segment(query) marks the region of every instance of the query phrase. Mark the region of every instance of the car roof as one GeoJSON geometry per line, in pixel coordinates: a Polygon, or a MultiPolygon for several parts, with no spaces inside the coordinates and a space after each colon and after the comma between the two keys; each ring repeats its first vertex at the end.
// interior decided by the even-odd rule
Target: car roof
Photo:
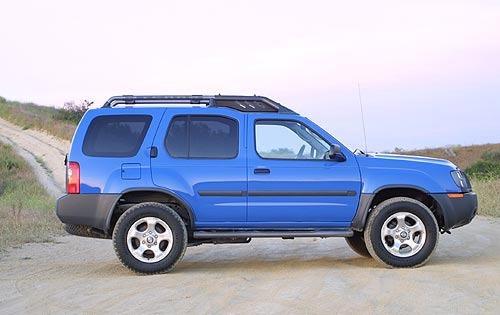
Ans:
{"type": "Polygon", "coordinates": [[[119,105],[127,105],[127,107],[135,105],[155,105],[164,106],[169,105],[190,104],[194,105],[203,104],[210,108],[229,108],[243,112],[265,112],[276,113],[297,114],[296,112],[266,97],[262,96],[214,95],[124,95],[120,96],[114,96],[108,99],[102,108],[112,108],[119,105]]]}

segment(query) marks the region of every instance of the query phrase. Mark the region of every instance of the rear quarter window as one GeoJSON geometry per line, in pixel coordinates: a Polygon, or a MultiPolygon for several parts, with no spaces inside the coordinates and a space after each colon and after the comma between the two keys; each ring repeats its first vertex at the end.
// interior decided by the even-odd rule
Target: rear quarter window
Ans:
{"type": "Polygon", "coordinates": [[[152,119],[150,115],[109,115],[105,116],[100,116],[93,119],[88,128],[83,143],[83,153],[88,156],[103,157],[131,157],[137,155],[138,151],[141,146],[152,119]]]}

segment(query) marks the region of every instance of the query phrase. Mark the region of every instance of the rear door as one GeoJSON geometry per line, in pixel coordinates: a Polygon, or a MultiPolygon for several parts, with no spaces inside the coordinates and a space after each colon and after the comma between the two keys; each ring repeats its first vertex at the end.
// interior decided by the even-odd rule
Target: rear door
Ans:
{"type": "Polygon", "coordinates": [[[245,224],[246,218],[246,188],[247,184],[245,138],[245,115],[231,110],[223,109],[196,109],[186,115],[186,110],[168,108],[165,113],[154,141],[154,146],[158,147],[158,156],[151,159],[153,183],[161,188],[173,192],[191,206],[195,216],[195,223],[198,228],[211,227],[239,227],[245,224]]]}

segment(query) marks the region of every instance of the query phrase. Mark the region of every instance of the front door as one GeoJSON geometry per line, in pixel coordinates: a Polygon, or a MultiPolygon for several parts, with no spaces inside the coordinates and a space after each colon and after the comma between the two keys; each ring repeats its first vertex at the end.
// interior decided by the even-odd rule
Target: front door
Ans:
{"type": "Polygon", "coordinates": [[[316,131],[307,125],[312,123],[300,117],[292,118],[277,114],[270,116],[249,117],[248,122],[249,138],[248,153],[248,206],[247,225],[274,228],[349,227],[355,213],[359,198],[360,188],[360,174],[355,157],[346,151],[346,161],[335,161],[327,158],[330,145],[337,141],[320,129],[316,131]]]}

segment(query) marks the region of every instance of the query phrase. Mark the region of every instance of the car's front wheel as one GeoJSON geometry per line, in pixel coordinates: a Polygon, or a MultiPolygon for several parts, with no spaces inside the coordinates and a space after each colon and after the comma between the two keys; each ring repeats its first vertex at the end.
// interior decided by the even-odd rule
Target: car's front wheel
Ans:
{"type": "Polygon", "coordinates": [[[422,203],[414,199],[403,197],[399,197],[384,201],[373,209],[369,216],[364,233],[364,238],[368,251],[372,257],[382,264],[388,267],[419,267],[427,262],[437,245],[439,233],[439,229],[435,218],[431,211],[422,203]]]}
{"type": "Polygon", "coordinates": [[[183,256],[187,245],[187,233],[185,225],[179,215],[171,208],[159,203],[148,202],[139,204],[130,208],[120,217],[115,226],[113,234],[113,242],[116,253],[121,262],[127,267],[136,272],[150,274],[167,272],[173,269],[183,256]]]}

